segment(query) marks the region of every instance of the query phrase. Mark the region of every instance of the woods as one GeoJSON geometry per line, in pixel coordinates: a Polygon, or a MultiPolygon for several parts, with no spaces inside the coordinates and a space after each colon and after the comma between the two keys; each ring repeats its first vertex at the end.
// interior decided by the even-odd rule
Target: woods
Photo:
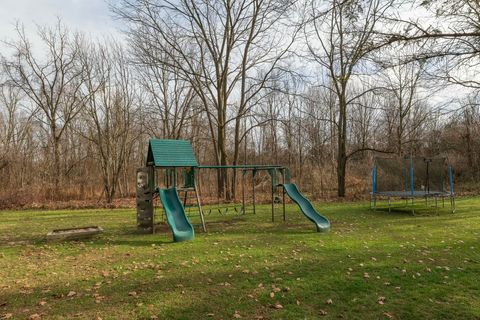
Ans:
{"type": "MultiPolygon", "coordinates": [[[[205,0],[123,0],[111,8],[112,14],[124,24],[123,37],[99,39],[69,29],[60,21],[38,28],[36,37],[29,37],[19,22],[14,37],[1,44],[0,89],[0,205],[46,200],[93,199],[110,203],[116,198],[132,196],[135,168],[143,165],[148,137],[191,140],[201,163],[222,165],[255,163],[284,165],[290,167],[297,181],[312,187],[313,197],[360,196],[368,192],[369,169],[373,153],[404,155],[446,155],[456,168],[455,179],[466,191],[475,190],[480,168],[479,114],[480,92],[480,3],[474,0],[416,1],[397,2],[390,0],[361,1],[205,0]]],[[[236,198],[237,177],[235,173],[219,170],[216,182],[219,196],[231,200],[236,198]]]]}

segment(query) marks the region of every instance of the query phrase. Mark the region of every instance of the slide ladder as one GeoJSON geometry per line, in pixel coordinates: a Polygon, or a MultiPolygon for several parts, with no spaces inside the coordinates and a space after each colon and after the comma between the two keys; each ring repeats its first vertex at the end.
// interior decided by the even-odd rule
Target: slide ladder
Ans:
{"type": "Polygon", "coordinates": [[[296,185],[290,183],[288,184],[282,184],[285,190],[288,195],[300,208],[303,214],[311,221],[315,224],[317,232],[326,232],[330,230],[330,223],[328,219],[317,212],[309,200],[301,194],[296,185]]]}
{"type": "Polygon", "coordinates": [[[172,231],[174,241],[177,242],[183,241],[190,240],[194,238],[194,229],[186,216],[185,211],[177,192],[177,188],[172,188],[168,189],[160,189],[159,192],[160,199],[164,209],[167,219],[169,225],[172,231]]]}

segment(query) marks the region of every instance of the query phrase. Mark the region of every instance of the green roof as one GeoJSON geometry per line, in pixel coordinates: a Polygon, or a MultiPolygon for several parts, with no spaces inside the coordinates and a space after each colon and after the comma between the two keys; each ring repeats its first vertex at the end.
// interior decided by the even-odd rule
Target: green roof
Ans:
{"type": "Polygon", "coordinates": [[[147,158],[147,165],[152,164],[156,167],[197,167],[198,163],[196,158],[190,141],[184,140],[174,140],[154,139],[150,139],[147,158]]]}

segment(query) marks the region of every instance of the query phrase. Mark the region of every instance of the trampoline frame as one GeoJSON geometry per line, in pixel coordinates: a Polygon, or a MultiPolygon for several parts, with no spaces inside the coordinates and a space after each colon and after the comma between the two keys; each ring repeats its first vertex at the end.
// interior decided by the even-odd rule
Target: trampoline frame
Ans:
{"type": "MultiPolygon", "coordinates": [[[[426,206],[428,206],[428,199],[433,197],[435,205],[435,212],[438,216],[438,199],[442,198],[442,207],[445,207],[445,197],[450,199],[451,214],[455,212],[455,197],[453,189],[453,170],[451,165],[447,166],[449,190],[448,192],[444,190],[430,190],[429,185],[430,180],[429,171],[429,164],[433,158],[423,158],[423,160],[426,164],[426,190],[415,190],[414,187],[415,176],[414,171],[414,158],[410,156],[408,169],[408,178],[405,177],[406,182],[409,177],[410,183],[409,190],[406,189],[408,183],[405,183],[405,190],[377,191],[377,157],[374,157],[374,161],[371,174],[372,174],[372,190],[370,193],[370,209],[375,211],[377,208],[377,198],[387,198],[389,213],[391,212],[391,199],[396,198],[405,199],[405,207],[408,207],[408,204],[411,203],[412,214],[415,215],[415,198],[424,198],[425,200],[426,206]]],[[[445,161],[446,163],[446,158],[441,158],[445,161]]]]}

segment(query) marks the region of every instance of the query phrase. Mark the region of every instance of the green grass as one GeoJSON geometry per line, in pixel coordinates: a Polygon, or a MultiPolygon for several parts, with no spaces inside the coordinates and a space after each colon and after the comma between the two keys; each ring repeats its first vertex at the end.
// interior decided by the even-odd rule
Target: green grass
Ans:
{"type": "Polygon", "coordinates": [[[257,215],[207,216],[208,233],[197,232],[195,241],[172,244],[169,229],[154,235],[138,234],[135,228],[135,210],[21,211],[0,211],[0,318],[25,319],[37,313],[43,319],[156,319],[233,319],[236,314],[244,319],[431,319],[480,319],[480,199],[459,199],[456,214],[450,214],[447,209],[441,210],[439,216],[427,215],[413,217],[408,210],[369,212],[367,203],[320,204],[316,207],[332,221],[332,232],[324,234],[315,233],[313,225],[301,215],[294,205],[287,205],[287,222],[281,222],[280,206],[277,212],[278,222],[271,223],[269,206],[260,206],[257,215]],[[105,233],[96,238],[79,242],[45,242],[42,237],[53,228],[93,225],[103,226],[105,233]]]}

